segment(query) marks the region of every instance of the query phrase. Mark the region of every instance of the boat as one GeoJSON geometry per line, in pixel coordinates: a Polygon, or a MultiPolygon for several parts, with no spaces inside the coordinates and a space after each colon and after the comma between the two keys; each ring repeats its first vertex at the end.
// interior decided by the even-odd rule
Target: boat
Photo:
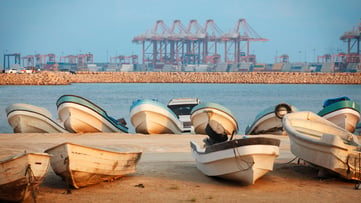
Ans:
{"type": "Polygon", "coordinates": [[[182,124],[175,113],[165,105],[158,101],[153,99],[140,99],[133,102],[130,108],[130,118],[131,122],[135,129],[135,133],[150,134],[182,134],[182,124]]]}
{"type": "Polygon", "coordinates": [[[268,134],[272,134],[279,135],[283,133],[282,120],[283,117],[288,113],[299,111],[295,107],[286,103],[281,103],[274,106],[269,107],[257,114],[252,124],[247,126],[245,133],[247,135],[268,134]]]}
{"type": "Polygon", "coordinates": [[[353,132],[357,135],[361,136],[361,122],[359,122],[356,126],[355,132],[353,132]]]}
{"type": "Polygon", "coordinates": [[[61,177],[69,187],[78,188],[84,187],[102,182],[115,180],[128,174],[134,173],[136,170],[136,165],[140,159],[142,152],[138,151],[135,152],[124,150],[120,148],[115,148],[95,147],[76,144],[67,142],[61,144],[45,150],[45,152],[51,155],[50,163],[53,170],[57,175],[61,177]]]}
{"type": "Polygon", "coordinates": [[[246,137],[208,145],[207,143],[203,148],[194,141],[190,142],[192,153],[196,163],[196,167],[204,174],[208,176],[221,178],[238,182],[243,185],[252,185],[260,178],[273,169],[275,159],[279,156],[279,150],[280,140],[273,138],[257,136],[250,137],[246,137]]]}
{"type": "Polygon", "coordinates": [[[5,111],[6,111],[8,122],[13,129],[13,133],[64,133],[68,132],[67,130],[52,118],[52,115],[47,109],[33,105],[29,104],[20,103],[16,103],[8,106],[5,111]]]}
{"type": "Polygon", "coordinates": [[[25,200],[31,196],[35,201],[36,198],[36,192],[39,186],[43,181],[48,171],[49,165],[50,156],[45,153],[25,153],[14,155],[4,158],[0,160],[0,201],[17,202],[21,202],[25,200]]]}
{"type": "Polygon", "coordinates": [[[300,158],[313,165],[318,166],[321,172],[328,172],[335,173],[346,179],[351,180],[361,181],[361,146],[356,136],[348,131],[338,126],[332,122],[310,111],[303,111],[287,114],[283,119],[283,125],[290,139],[290,147],[291,151],[295,156],[300,158]]]}
{"type": "Polygon", "coordinates": [[[82,97],[75,95],[62,95],[56,102],[59,118],[63,123],[64,126],[68,131],[76,133],[106,132],[111,132],[128,133],[128,129],[126,126],[126,121],[122,118],[118,120],[108,115],[107,112],[97,105],[90,101],[82,97]]]}
{"type": "Polygon", "coordinates": [[[333,98],[325,100],[323,105],[323,109],[317,113],[319,115],[345,129],[353,133],[355,130],[357,124],[360,120],[360,108],[359,104],[354,101],[353,101],[348,97],[344,96],[344,97],[333,98]]]}
{"type": "Polygon", "coordinates": [[[225,107],[219,104],[211,102],[205,102],[207,103],[202,103],[194,107],[193,108],[191,112],[191,122],[194,128],[195,135],[196,134],[207,134],[206,129],[206,127],[210,120],[214,120],[221,124],[222,124],[223,127],[227,135],[232,135],[237,133],[238,131],[238,125],[237,121],[231,111],[225,107]]]}
{"type": "Polygon", "coordinates": [[[193,126],[192,127],[190,116],[191,118],[191,111],[193,107],[199,104],[200,104],[200,100],[197,98],[175,98],[177,99],[172,99],[168,102],[167,107],[173,111],[181,122],[182,124],[182,132],[190,132],[194,131],[193,126]]]}

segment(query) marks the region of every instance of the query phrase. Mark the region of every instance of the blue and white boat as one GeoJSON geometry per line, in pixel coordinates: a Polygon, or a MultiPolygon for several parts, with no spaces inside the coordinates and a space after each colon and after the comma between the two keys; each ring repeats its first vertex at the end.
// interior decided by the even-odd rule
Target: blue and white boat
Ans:
{"type": "Polygon", "coordinates": [[[288,113],[290,113],[298,111],[296,107],[293,106],[286,103],[281,103],[274,106],[269,107],[257,114],[254,120],[251,125],[248,125],[245,131],[246,136],[247,135],[268,134],[272,134],[279,135],[283,133],[282,120],[283,117],[288,113]]]}
{"type": "Polygon", "coordinates": [[[58,111],[59,119],[63,122],[64,126],[68,131],[78,133],[101,132],[111,132],[128,133],[128,128],[126,127],[126,123],[124,119],[119,119],[117,120],[108,115],[107,112],[97,105],[90,101],[82,97],[74,95],[63,95],[58,99],[56,103],[58,111]]]}
{"type": "Polygon", "coordinates": [[[322,110],[318,112],[318,115],[328,120],[345,129],[350,132],[355,132],[356,126],[357,124],[360,120],[360,108],[359,104],[354,101],[353,101],[348,97],[345,96],[341,97],[328,99],[324,101],[323,108],[322,110]]]}
{"type": "Polygon", "coordinates": [[[198,105],[194,107],[193,108],[191,112],[191,121],[194,128],[195,135],[196,134],[207,134],[206,129],[207,126],[211,120],[213,120],[220,124],[224,129],[225,132],[220,134],[231,135],[235,135],[238,131],[238,125],[237,121],[235,117],[230,110],[223,106],[219,104],[210,102],[206,102],[198,105]]]}
{"type": "Polygon", "coordinates": [[[141,99],[133,102],[130,108],[130,118],[131,122],[135,129],[135,133],[150,134],[181,134],[183,125],[174,112],[165,105],[156,100],[148,99],[141,99]]]}

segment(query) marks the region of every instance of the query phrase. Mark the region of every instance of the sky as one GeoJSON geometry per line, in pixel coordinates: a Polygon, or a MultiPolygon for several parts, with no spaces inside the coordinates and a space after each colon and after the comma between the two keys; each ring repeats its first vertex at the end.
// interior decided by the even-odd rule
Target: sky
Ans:
{"type": "MultiPolygon", "coordinates": [[[[136,36],[150,30],[157,20],[162,20],[170,27],[174,20],[181,20],[182,24],[186,26],[190,20],[195,19],[203,26],[208,19],[212,19],[223,32],[228,32],[233,29],[239,19],[246,19],[247,23],[262,37],[270,40],[266,42],[252,42],[250,46],[250,52],[257,55],[257,63],[274,63],[275,56],[288,54],[291,62],[302,61],[315,61],[317,57],[326,54],[334,54],[347,51],[347,44],[341,41],[340,37],[344,32],[349,31],[358,26],[361,21],[361,0],[355,0],[250,0],[180,0],[39,0],[0,0],[0,54],[19,53],[23,56],[29,55],[55,53],[58,61],[60,56],[81,54],[89,52],[93,54],[95,62],[109,62],[109,57],[121,55],[129,56],[135,54],[141,56],[141,45],[132,43],[132,39],[136,36]]],[[[3,55],[0,60],[2,66],[3,63],[3,55]]]]}

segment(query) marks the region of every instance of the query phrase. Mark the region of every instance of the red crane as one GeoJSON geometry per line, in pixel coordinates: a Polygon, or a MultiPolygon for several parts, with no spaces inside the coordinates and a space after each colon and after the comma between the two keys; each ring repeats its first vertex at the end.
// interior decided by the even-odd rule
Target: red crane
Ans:
{"type": "Polygon", "coordinates": [[[143,64],[151,64],[155,67],[162,64],[177,64],[181,63],[186,64],[213,63],[217,63],[221,60],[221,56],[219,53],[219,44],[224,44],[224,60],[226,63],[255,62],[255,56],[249,55],[250,43],[252,41],[268,41],[268,40],[259,36],[247,23],[245,19],[240,19],[237,23],[233,31],[229,33],[223,33],[221,30],[212,19],[207,20],[203,27],[194,19],[189,22],[187,26],[183,26],[180,20],[175,20],[169,29],[162,20],[158,20],[150,31],[148,31],[133,38],[133,42],[142,44],[142,58],[143,64]],[[243,43],[246,48],[241,46],[243,43]],[[230,49],[233,48],[233,53],[230,49]]]}

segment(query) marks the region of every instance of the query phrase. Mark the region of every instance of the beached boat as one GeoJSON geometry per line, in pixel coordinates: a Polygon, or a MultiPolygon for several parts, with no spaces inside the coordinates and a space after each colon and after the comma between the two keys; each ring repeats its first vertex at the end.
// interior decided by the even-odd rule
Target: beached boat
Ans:
{"type": "Polygon", "coordinates": [[[82,97],[74,95],[63,95],[58,99],[56,103],[58,111],[59,119],[63,122],[64,126],[68,131],[77,133],[98,132],[117,132],[128,133],[128,128],[126,127],[126,123],[124,119],[119,119],[117,120],[107,114],[107,112],[97,105],[90,101],[82,97]]]}
{"type": "Polygon", "coordinates": [[[62,133],[69,132],[57,122],[53,120],[51,113],[47,109],[33,105],[20,103],[9,105],[6,109],[7,116],[8,122],[13,129],[13,133],[62,133]]]}
{"type": "Polygon", "coordinates": [[[194,131],[191,121],[191,111],[193,107],[199,104],[200,104],[200,100],[196,98],[178,98],[176,99],[172,99],[168,102],[167,107],[173,111],[177,116],[180,121],[181,121],[182,125],[182,131],[185,132],[190,132],[194,131]]]}
{"type": "Polygon", "coordinates": [[[238,131],[238,125],[237,121],[235,117],[230,110],[225,107],[221,105],[216,103],[206,102],[207,103],[202,103],[194,107],[193,108],[191,112],[191,121],[194,128],[195,133],[198,134],[207,134],[206,129],[206,127],[210,120],[214,120],[221,124],[226,132],[227,135],[232,135],[237,133],[238,131]]]}
{"type": "Polygon", "coordinates": [[[0,160],[0,201],[19,202],[23,201],[31,196],[35,201],[38,187],[43,181],[48,171],[49,165],[50,156],[45,153],[24,153],[12,156],[0,160]]]}
{"type": "Polygon", "coordinates": [[[130,118],[131,122],[135,129],[136,133],[151,134],[182,134],[182,124],[175,113],[165,105],[155,100],[147,99],[141,99],[133,102],[130,108],[130,118]]]}
{"type": "Polygon", "coordinates": [[[280,140],[278,139],[266,137],[255,136],[252,137],[237,139],[205,146],[206,147],[200,147],[196,142],[192,141],[190,142],[193,157],[195,158],[197,168],[204,174],[208,176],[213,176],[239,182],[244,185],[250,185],[255,183],[255,181],[263,176],[268,172],[273,170],[274,162],[279,153],[280,140]]]}
{"type": "Polygon", "coordinates": [[[304,111],[288,114],[283,118],[283,125],[289,137],[291,152],[296,156],[312,164],[320,167],[321,171],[327,170],[338,174],[343,178],[352,180],[361,181],[361,146],[356,136],[344,129],[316,114],[308,111],[304,111]]]}
{"type": "Polygon", "coordinates": [[[270,108],[265,109],[258,114],[256,116],[252,124],[247,126],[245,133],[246,135],[267,134],[274,134],[278,135],[283,133],[282,120],[283,116],[289,113],[297,111],[297,108],[286,103],[281,103],[277,105],[269,107],[270,108]]]}
{"type": "Polygon", "coordinates": [[[338,97],[340,98],[336,98],[328,99],[324,102],[322,110],[318,112],[318,116],[319,115],[330,121],[347,130],[350,132],[354,132],[357,124],[360,120],[360,108],[359,104],[347,97],[338,97]]]}
{"type": "Polygon", "coordinates": [[[61,177],[67,185],[76,188],[84,187],[106,181],[112,181],[128,174],[134,173],[136,170],[136,165],[140,159],[142,152],[139,151],[135,152],[124,150],[120,148],[104,148],[87,146],[66,142],[48,149],[44,151],[52,155],[50,160],[51,166],[55,173],[61,177]]]}

